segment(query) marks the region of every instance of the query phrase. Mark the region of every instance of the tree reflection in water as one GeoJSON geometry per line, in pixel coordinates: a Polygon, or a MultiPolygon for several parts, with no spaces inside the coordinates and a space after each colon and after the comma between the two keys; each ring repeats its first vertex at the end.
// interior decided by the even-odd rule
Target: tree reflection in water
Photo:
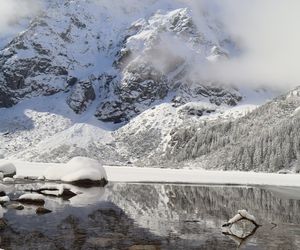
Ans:
{"type": "MultiPolygon", "coordinates": [[[[105,189],[81,189],[82,195],[75,196],[66,201],[58,198],[46,198],[46,206],[54,212],[38,217],[29,206],[22,211],[10,210],[4,215],[8,225],[1,233],[1,248],[8,249],[151,249],[223,249],[235,249],[237,245],[246,249],[270,249],[275,250],[300,249],[300,200],[296,195],[291,198],[274,191],[264,188],[250,187],[176,185],[152,184],[131,184],[111,183],[105,189]],[[242,223],[231,228],[231,233],[224,235],[220,229],[221,225],[231,217],[239,208],[247,208],[264,225],[258,229],[254,229],[242,223]],[[275,229],[272,223],[277,224],[275,229]]],[[[29,188],[18,184],[17,189],[29,188]]]]}

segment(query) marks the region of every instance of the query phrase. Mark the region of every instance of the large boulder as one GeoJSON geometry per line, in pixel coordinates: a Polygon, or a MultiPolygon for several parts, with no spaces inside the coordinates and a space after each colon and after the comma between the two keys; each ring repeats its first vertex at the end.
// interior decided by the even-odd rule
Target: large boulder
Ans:
{"type": "Polygon", "coordinates": [[[40,194],[38,194],[26,193],[28,194],[24,194],[19,197],[18,200],[20,203],[32,205],[43,206],[45,203],[44,196],[40,194]]]}
{"type": "Polygon", "coordinates": [[[107,177],[106,172],[102,165],[96,160],[85,157],[75,157],[69,161],[69,162],[62,166],[57,166],[53,167],[53,166],[47,169],[44,175],[48,180],[57,180],[70,183],[81,186],[105,186],[107,183],[107,177]]]}
{"type": "Polygon", "coordinates": [[[0,173],[4,174],[3,175],[3,177],[13,177],[16,173],[16,168],[14,164],[10,162],[4,161],[0,161],[0,173]]]}

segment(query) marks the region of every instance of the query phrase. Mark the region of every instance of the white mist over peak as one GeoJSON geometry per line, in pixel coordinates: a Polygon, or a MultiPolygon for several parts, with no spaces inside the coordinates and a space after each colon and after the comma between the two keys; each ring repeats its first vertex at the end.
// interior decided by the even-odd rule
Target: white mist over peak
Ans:
{"type": "Polygon", "coordinates": [[[0,35],[4,36],[2,35],[10,34],[16,30],[16,25],[20,22],[22,18],[29,17],[35,14],[40,10],[41,6],[41,1],[39,0],[1,0],[0,5],[0,35]]]}
{"type": "Polygon", "coordinates": [[[248,1],[226,0],[221,2],[222,16],[222,20],[231,35],[235,41],[239,41],[242,53],[237,57],[225,62],[224,61],[210,68],[210,74],[219,79],[229,81],[254,84],[258,85],[263,84],[272,87],[278,87],[282,89],[292,88],[300,83],[300,75],[298,67],[298,63],[300,54],[300,36],[298,31],[300,22],[299,10],[300,8],[300,2],[295,0],[282,1],[278,0],[260,0],[248,1]]]}
{"type": "Polygon", "coordinates": [[[191,75],[197,78],[231,84],[238,86],[253,86],[258,87],[262,86],[276,89],[287,90],[300,84],[300,76],[298,66],[298,62],[300,54],[300,36],[297,31],[300,23],[300,17],[298,13],[300,8],[300,2],[296,0],[281,1],[279,0],[258,0],[250,1],[228,0],[221,1],[213,0],[179,0],[173,1],[165,0],[161,1],[153,0],[144,1],[128,0],[122,3],[114,1],[96,1],[101,5],[105,5],[107,9],[116,13],[124,12],[130,15],[135,12],[137,16],[146,18],[161,9],[167,11],[174,10],[180,8],[188,8],[195,24],[199,30],[203,31],[206,37],[210,34],[205,30],[207,26],[206,23],[219,23],[221,31],[227,34],[235,43],[238,50],[230,54],[230,60],[219,60],[212,62],[204,62],[200,58],[200,56],[194,55],[194,51],[187,51],[186,46],[178,41],[170,38],[164,39],[166,43],[159,46],[163,47],[176,46],[178,55],[184,54],[193,59],[193,68],[191,68],[191,75]]]}

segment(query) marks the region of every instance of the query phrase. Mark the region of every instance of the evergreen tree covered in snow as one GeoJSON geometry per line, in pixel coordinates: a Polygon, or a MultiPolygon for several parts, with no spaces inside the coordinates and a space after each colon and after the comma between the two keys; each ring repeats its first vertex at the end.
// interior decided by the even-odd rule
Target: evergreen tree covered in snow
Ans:
{"type": "Polygon", "coordinates": [[[235,121],[217,122],[206,124],[195,125],[178,129],[172,133],[172,138],[169,143],[166,156],[169,160],[174,159],[179,162],[185,160],[198,159],[204,167],[230,169],[268,171],[277,171],[286,168],[293,168],[298,172],[300,161],[300,113],[298,108],[300,105],[300,88],[297,89],[268,103],[242,118],[235,121]]]}

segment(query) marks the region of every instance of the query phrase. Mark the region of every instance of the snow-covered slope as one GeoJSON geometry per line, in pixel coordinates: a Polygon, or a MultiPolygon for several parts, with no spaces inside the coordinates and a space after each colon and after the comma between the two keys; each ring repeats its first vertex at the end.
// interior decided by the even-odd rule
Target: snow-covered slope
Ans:
{"type": "MultiPolygon", "coordinates": [[[[211,13],[203,9],[197,16],[186,2],[178,0],[147,0],[143,1],[129,0],[122,2],[115,0],[56,0],[43,2],[42,8],[30,22],[20,21],[20,27],[28,26],[16,35],[6,45],[2,44],[9,37],[0,37],[0,155],[6,158],[16,158],[34,161],[65,162],[75,156],[88,156],[110,164],[123,164],[133,163],[142,165],[149,164],[159,165],[177,160],[189,160],[196,157],[182,157],[182,144],[173,144],[180,132],[190,134],[195,132],[205,124],[211,125],[226,121],[233,121],[247,114],[274,96],[272,91],[242,88],[218,82],[212,82],[202,79],[197,70],[203,65],[209,65],[221,60],[229,60],[240,52],[238,46],[227,33],[221,22],[211,13]]],[[[184,141],[191,139],[183,136],[184,141]]]]}
{"type": "Polygon", "coordinates": [[[299,173],[300,165],[300,115],[298,111],[300,104],[300,89],[299,87],[283,95],[278,97],[243,117],[232,121],[221,121],[205,124],[200,123],[175,129],[172,133],[172,138],[169,142],[165,157],[176,161],[193,160],[198,167],[247,170],[272,171],[277,171],[283,169],[292,169],[299,173]]]}

